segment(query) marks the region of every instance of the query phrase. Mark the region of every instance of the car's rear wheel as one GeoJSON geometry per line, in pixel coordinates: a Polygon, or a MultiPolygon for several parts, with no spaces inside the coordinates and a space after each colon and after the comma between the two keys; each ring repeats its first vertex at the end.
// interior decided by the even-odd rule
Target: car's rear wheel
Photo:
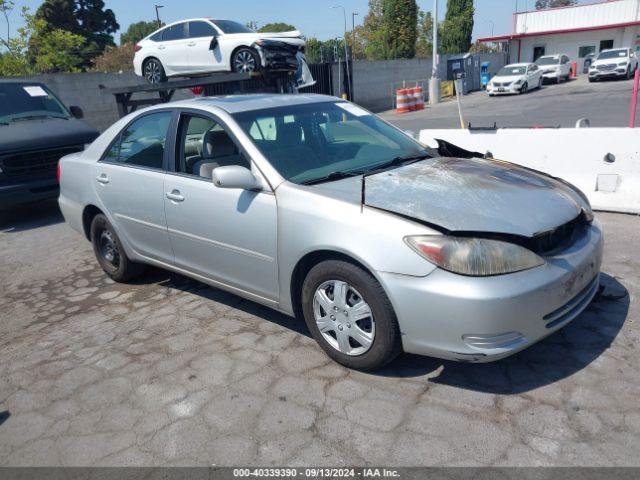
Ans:
{"type": "Polygon", "coordinates": [[[119,238],[104,214],[98,214],[93,218],[90,231],[94,252],[100,265],[107,275],[115,281],[120,282],[125,282],[131,280],[142,273],[144,269],[143,265],[132,262],[127,256],[119,238]]]}
{"type": "Polygon", "coordinates": [[[241,48],[235,52],[232,59],[232,68],[234,72],[241,73],[251,73],[259,70],[259,58],[256,52],[250,48],[241,48]]]}
{"type": "Polygon", "coordinates": [[[157,84],[165,82],[167,79],[166,74],[161,62],[158,59],[152,58],[145,61],[143,67],[143,75],[147,82],[151,84],[157,84]]]}
{"type": "Polygon", "coordinates": [[[358,266],[344,261],[330,260],[321,263],[312,268],[304,281],[301,295],[302,307],[306,323],[314,338],[328,355],[337,362],[347,367],[360,370],[372,370],[379,369],[392,360],[401,352],[400,333],[395,313],[385,292],[375,278],[358,266]]]}

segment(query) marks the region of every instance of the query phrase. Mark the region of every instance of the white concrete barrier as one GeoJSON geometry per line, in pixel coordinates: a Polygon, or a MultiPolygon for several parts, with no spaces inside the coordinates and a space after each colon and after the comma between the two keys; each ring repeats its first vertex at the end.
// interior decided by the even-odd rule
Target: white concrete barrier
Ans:
{"type": "Polygon", "coordinates": [[[573,129],[501,129],[494,131],[477,131],[445,129],[431,130],[421,130],[419,138],[422,143],[433,147],[437,146],[435,139],[444,140],[467,150],[484,153],[491,152],[494,158],[509,161],[559,177],[577,186],[587,195],[594,209],[601,210],[640,214],[640,129],[618,128],[577,128],[573,129]]]}

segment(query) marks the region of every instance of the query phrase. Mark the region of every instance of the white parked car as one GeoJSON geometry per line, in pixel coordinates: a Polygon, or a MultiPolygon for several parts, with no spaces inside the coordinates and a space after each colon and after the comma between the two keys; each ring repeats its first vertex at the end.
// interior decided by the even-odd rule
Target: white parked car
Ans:
{"type": "Polygon", "coordinates": [[[603,50],[591,65],[589,71],[589,81],[592,82],[605,78],[631,78],[638,67],[638,59],[637,54],[632,48],[619,48],[617,49],[603,50]]]}
{"type": "Polygon", "coordinates": [[[487,89],[489,96],[505,94],[518,94],[525,93],[529,90],[542,87],[542,71],[535,63],[520,63],[504,66],[498,73],[488,84],[487,89]]]}
{"type": "Polygon", "coordinates": [[[543,80],[555,81],[557,83],[561,83],[561,81],[568,81],[571,76],[571,67],[570,58],[565,54],[557,54],[555,55],[546,55],[539,58],[535,63],[542,71],[543,80]]]}
{"type": "Polygon", "coordinates": [[[134,69],[136,74],[143,77],[151,84],[160,83],[173,76],[190,76],[222,71],[242,72],[249,73],[262,69],[279,70],[297,70],[305,47],[305,42],[299,31],[276,33],[258,33],[234,21],[200,18],[181,21],[165,26],[142,40],[135,46],[134,69]]]}

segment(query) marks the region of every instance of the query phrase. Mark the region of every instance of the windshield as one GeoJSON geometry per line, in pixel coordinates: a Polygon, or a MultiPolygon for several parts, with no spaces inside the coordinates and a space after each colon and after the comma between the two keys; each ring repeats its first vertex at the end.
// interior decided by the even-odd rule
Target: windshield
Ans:
{"type": "Polygon", "coordinates": [[[38,85],[32,85],[20,83],[0,83],[0,123],[8,123],[22,119],[41,118],[53,117],[60,118],[70,118],[70,114],[60,101],[45,87],[38,85]]]}
{"type": "Polygon", "coordinates": [[[542,57],[537,60],[536,61],[535,63],[540,66],[549,65],[555,65],[559,64],[559,59],[554,57],[542,57]]]}
{"type": "Polygon", "coordinates": [[[524,75],[526,72],[526,67],[524,66],[519,66],[515,67],[511,66],[507,66],[503,68],[498,72],[497,76],[507,76],[524,75]]]}
{"type": "Polygon", "coordinates": [[[225,20],[213,20],[213,22],[222,32],[226,34],[245,33],[255,33],[254,31],[247,27],[239,23],[233,21],[225,20]]]}
{"type": "Polygon", "coordinates": [[[621,58],[625,58],[629,55],[627,50],[615,50],[613,51],[608,51],[600,53],[597,60],[606,59],[621,58]]]}
{"type": "Polygon", "coordinates": [[[347,102],[326,102],[273,108],[234,114],[235,119],[282,177],[295,183],[307,183],[335,174],[371,170],[398,157],[427,154],[424,147],[382,120],[357,106],[347,102]]]}

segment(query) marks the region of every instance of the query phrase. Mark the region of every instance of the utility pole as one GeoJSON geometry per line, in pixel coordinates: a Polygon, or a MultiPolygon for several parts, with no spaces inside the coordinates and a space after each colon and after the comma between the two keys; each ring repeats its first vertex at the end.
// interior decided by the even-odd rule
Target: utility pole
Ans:
{"type": "Polygon", "coordinates": [[[352,65],[355,60],[355,52],[356,40],[355,21],[355,17],[359,15],[360,14],[356,12],[352,12],[352,65]]]}
{"type": "MultiPolygon", "coordinates": [[[[332,9],[341,8],[343,12],[344,28],[344,33],[343,37],[345,52],[345,66],[346,72],[345,77],[347,81],[347,91],[345,94],[347,98],[351,97],[351,81],[349,67],[349,58],[347,40],[347,27],[346,12],[345,8],[341,5],[331,6],[332,9]]],[[[342,84],[340,87],[342,92],[342,84]]]]}
{"type": "Polygon", "coordinates": [[[432,106],[440,102],[440,80],[438,77],[438,7],[438,0],[434,0],[433,27],[433,41],[432,64],[432,75],[429,84],[429,101],[432,106]]]}
{"type": "Polygon", "coordinates": [[[159,9],[163,8],[163,6],[161,5],[155,5],[155,9],[157,21],[158,27],[159,29],[162,25],[162,23],[160,19],[159,13],[159,9]]]}

